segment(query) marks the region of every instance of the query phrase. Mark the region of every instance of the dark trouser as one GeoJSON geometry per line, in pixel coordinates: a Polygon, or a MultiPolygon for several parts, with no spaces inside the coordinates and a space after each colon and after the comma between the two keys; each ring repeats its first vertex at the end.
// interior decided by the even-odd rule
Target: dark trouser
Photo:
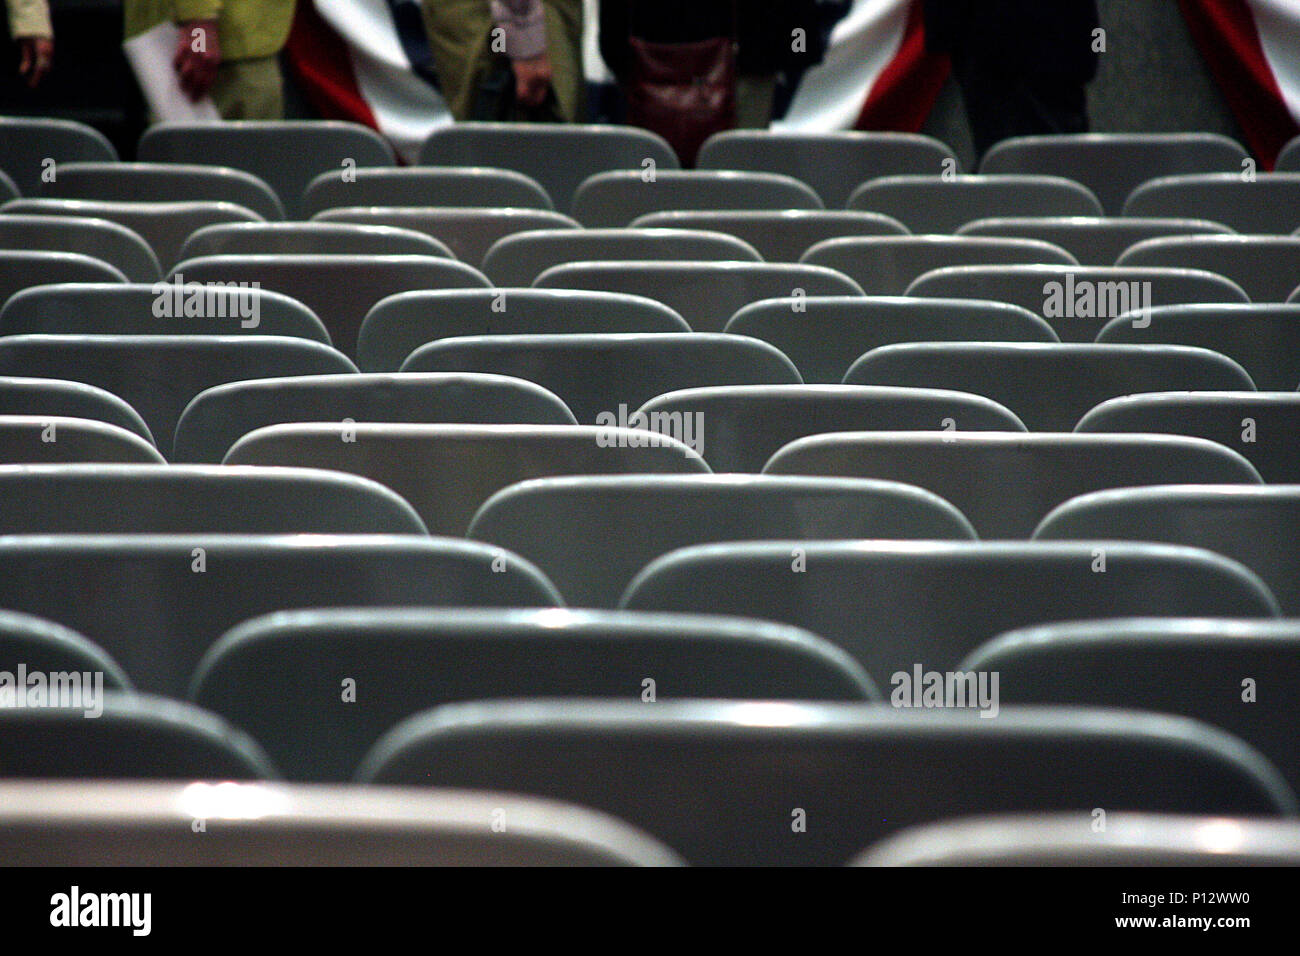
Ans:
{"type": "Polygon", "coordinates": [[[1007,73],[990,64],[955,55],[953,59],[953,74],[961,90],[977,154],[981,157],[998,141],[1015,136],[1088,132],[1089,127],[1085,83],[1048,76],[1027,76],[1007,73]]]}

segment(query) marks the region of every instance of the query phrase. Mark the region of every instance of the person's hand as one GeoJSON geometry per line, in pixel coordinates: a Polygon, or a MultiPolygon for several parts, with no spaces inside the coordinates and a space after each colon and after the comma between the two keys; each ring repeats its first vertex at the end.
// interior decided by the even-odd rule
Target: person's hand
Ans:
{"type": "Polygon", "coordinates": [[[25,78],[28,88],[35,88],[50,70],[54,51],[54,41],[52,37],[34,36],[25,36],[17,39],[20,51],[19,75],[25,78]]]}
{"type": "Polygon", "coordinates": [[[196,20],[179,23],[181,33],[173,63],[178,75],[181,88],[195,101],[207,94],[216,79],[217,69],[222,60],[217,24],[216,20],[196,20]]]}
{"type": "Polygon", "coordinates": [[[517,59],[511,60],[516,82],[516,99],[519,104],[530,107],[539,107],[545,102],[552,79],[552,69],[549,59],[545,53],[537,57],[529,59],[517,59]]]}

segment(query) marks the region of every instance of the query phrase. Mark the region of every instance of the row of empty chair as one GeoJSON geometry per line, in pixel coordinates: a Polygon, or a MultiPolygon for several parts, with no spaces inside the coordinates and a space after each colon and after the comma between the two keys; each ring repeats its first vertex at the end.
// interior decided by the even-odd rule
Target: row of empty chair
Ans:
{"type": "MultiPolygon", "coordinates": [[[[373,744],[356,773],[367,784],[524,794],[581,805],[628,822],[695,864],[839,864],[902,828],[950,816],[1055,811],[1134,811],[1264,818],[1295,815],[1297,800],[1285,781],[1249,744],[1194,719],[1111,709],[1016,707],[987,722],[971,711],[903,713],[879,705],[815,702],[684,701],[656,702],[580,699],[450,704],[409,717],[373,744]]],[[[0,708],[5,767],[42,765],[48,777],[263,780],[273,769],[258,745],[202,711],[145,697],[109,694],[98,720],[55,708],[31,714],[0,708]],[[14,762],[11,747],[24,745],[35,754],[14,762]]],[[[359,798],[374,807],[383,791],[359,798]]],[[[497,804],[508,816],[512,799],[497,804]]]]}
{"type": "MultiPolygon", "coordinates": [[[[484,180],[482,205],[578,208],[584,179],[606,172],[678,172],[678,161],[664,140],[638,128],[463,123],[435,130],[420,151],[419,166],[497,168],[517,173],[516,178],[484,180]],[[529,188],[529,179],[543,187],[539,193],[529,188]]],[[[149,163],[230,167],[272,184],[270,198],[241,178],[239,186],[251,202],[276,212],[272,198],[295,217],[322,200],[303,201],[308,186],[320,174],[395,166],[394,152],[378,135],[360,126],[335,122],[285,122],[281,123],[231,123],[199,128],[163,124],[149,129],[139,142],[138,160],[149,163]]],[[[717,135],[700,151],[700,170],[751,173],[784,190],[786,208],[854,206],[854,191],[868,181],[892,176],[958,174],[958,160],[944,144],[924,136],[892,133],[784,133],[732,131],[717,135]]],[[[1176,176],[1232,176],[1247,180],[1262,175],[1240,144],[1213,134],[1182,133],[1026,137],[1003,142],[984,159],[978,172],[990,176],[1054,176],[1079,182],[1095,213],[1140,212],[1128,204],[1147,181],[1176,176]]],[[[33,195],[50,179],[49,163],[112,163],[118,156],[104,138],[88,128],[53,120],[6,118],[5,147],[0,163],[22,194],[33,195]]],[[[1282,175],[1295,170],[1300,146],[1284,151],[1277,168],[1282,175]]],[[[1166,205],[1166,197],[1153,197],[1133,205],[1166,205]]],[[[731,184],[723,190],[740,190],[733,203],[748,190],[731,184]]]]}
{"type": "MultiPolygon", "coordinates": [[[[228,866],[680,866],[682,857],[643,831],[601,813],[550,800],[454,790],[245,783],[99,782],[8,782],[0,788],[0,851],[17,866],[223,865],[228,866]],[[192,836],[202,826],[203,839],[192,836]]],[[[1102,827],[1092,814],[1076,813],[993,816],[914,826],[882,839],[851,859],[856,866],[1293,866],[1300,857],[1300,828],[1293,821],[1127,812],[1108,814],[1102,827]]]]}
{"type": "Polygon", "coordinates": [[[1005,142],[972,175],[936,140],[899,134],[719,134],[686,172],[660,139],[637,129],[464,124],[435,132],[409,168],[374,133],[343,123],[154,127],[131,164],[75,124],[0,121],[0,311],[0,672],[78,675],[91,684],[0,704],[0,850],[26,861],[57,837],[76,862],[399,862],[789,864],[1203,860],[1212,851],[1253,863],[1295,853],[1300,769],[1292,744],[1300,643],[1300,365],[1293,290],[1300,284],[1300,174],[1258,171],[1241,146],[1217,136],[1094,136],[1005,142]],[[927,698],[920,685],[937,671],[962,698],[927,698]],[[216,841],[185,841],[188,820],[215,820],[216,841]],[[1100,807],[1114,819],[1113,835],[1084,836],[1100,807]]]}

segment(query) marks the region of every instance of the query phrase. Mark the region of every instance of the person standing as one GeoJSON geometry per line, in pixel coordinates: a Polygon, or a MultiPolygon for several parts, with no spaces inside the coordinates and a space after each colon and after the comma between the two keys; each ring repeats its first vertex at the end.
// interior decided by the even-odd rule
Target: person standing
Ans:
{"type": "Polygon", "coordinates": [[[18,73],[30,89],[36,87],[48,72],[52,63],[54,48],[54,39],[49,8],[47,0],[6,0],[8,10],[10,35],[18,46],[19,54],[18,73]]]}
{"type": "Polygon", "coordinates": [[[208,94],[221,116],[228,120],[270,120],[283,118],[283,81],[278,58],[292,25],[295,0],[124,0],[125,34],[129,39],[168,19],[176,23],[181,31],[173,62],[182,89],[196,100],[208,94]]]}
{"type": "Polygon", "coordinates": [[[581,64],[583,0],[423,0],[423,11],[441,92],[456,120],[574,122],[581,116],[584,87],[581,64]]]}
{"type": "Polygon", "coordinates": [[[978,155],[982,157],[996,142],[1013,136],[1086,132],[1089,128],[1086,88],[1097,72],[1099,21],[1096,0],[923,0],[928,50],[949,54],[955,79],[961,91],[978,155]]]}

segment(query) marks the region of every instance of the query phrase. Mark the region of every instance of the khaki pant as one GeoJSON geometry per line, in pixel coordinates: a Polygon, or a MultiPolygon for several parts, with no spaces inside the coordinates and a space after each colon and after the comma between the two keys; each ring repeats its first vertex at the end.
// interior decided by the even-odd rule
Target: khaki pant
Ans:
{"type": "MultiPolygon", "coordinates": [[[[489,47],[493,25],[488,0],[423,0],[424,17],[443,95],[456,120],[473,119],[480,86],[493,68],[504,60],[503,55],[493,53],[489,47]]],[[[545,118],[573,122],[581,115],[584,89],[581,61],[583,0],[544,0],[547,32],[547,52],[553,71],[554,115],[545,118]]]]}
{"type": "Polygon", "coordinates": [[[775,90],[775,75],[742,75],[737,77],[737,129],[765,129],[770,125],[771,121],[775,90]]]}
{"type": "Polygon", "coordinates": [[[218,67],[216,79],[209,94],[224,120],[277,120],[283,118],[283,81],[277,55],[222,62],[218,67]]]}

